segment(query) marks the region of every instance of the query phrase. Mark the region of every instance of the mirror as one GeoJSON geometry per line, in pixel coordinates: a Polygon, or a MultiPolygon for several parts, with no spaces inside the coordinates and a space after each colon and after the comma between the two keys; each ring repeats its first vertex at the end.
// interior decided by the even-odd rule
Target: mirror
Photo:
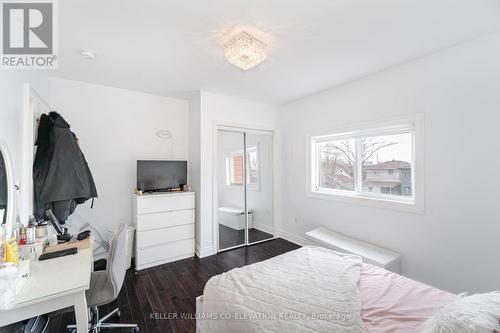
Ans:
{"type": "Polygon", "coordinates": [[[12,229],[14,224],[15,212],[14,188],[12,170],[10,157],[7,148],[6,144],[0,141],[0,223],[5,229],[7,238],[11,238],[12,229]]]}
{"type": "Polygon", "coordinates": [[[1,154],[0,157],[0,224],[5,225],[7,217],[7,207],[8,203],[7,188],[7,179],[5,163],[3,154],[1,154]]]}

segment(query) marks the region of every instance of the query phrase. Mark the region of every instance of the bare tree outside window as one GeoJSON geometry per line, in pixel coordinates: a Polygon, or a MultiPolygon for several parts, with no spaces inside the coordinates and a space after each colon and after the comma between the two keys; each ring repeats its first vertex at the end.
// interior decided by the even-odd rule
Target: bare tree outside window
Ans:
{"type": "Polygon", "coordinates": [[[354,152],[355,148],[355,141],[352,139],[348,140],[330,141],[327,142],[319,143],[319,188],[334,189],[353,191],[355,187],[354,182],[354,174],[355,156],[354,152]]]}

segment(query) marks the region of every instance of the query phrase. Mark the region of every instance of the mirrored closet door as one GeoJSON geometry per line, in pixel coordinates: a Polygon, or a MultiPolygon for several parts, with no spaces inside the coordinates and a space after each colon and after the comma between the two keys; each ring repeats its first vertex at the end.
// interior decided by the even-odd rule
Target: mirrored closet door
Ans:
{"type": "Polygon", "coordinates": [[[220,128],[217,132],[217,170],[216,175],[217,197],[217,219],[218,225],[219,251],[226,250],[246,245],[250,245],[274,238],[273,172],[273,137],[272,132],[260,131],[248,131],[241,129],[229,130],[220,128]]]}

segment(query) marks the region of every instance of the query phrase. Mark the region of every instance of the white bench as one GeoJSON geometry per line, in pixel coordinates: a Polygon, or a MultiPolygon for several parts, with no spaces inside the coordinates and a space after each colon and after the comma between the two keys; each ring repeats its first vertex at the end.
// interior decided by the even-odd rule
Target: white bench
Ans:
{"type": "Polygon", "coordinates": [[[306,233],[307,238],[320,245],[341,252],[355,254],[363,258],[363,261],[396,273],[400,274],[400,267],[401,255],[397,253],[369,243],[346,236],[324,227],[319,227],[306,233]]]}
{"type": "MultiPolygon", "coordinates": [[[[245,212],[243,208],[233,207],[218,207],[218,214],[219,224],[221,224],[236,230],[241,230],[245,229],[246,222],[245,219],[245,212]]],[[[247,209],[248,213],[248,227],[253,229],[253,215],[251,209],[247,209]]]]}

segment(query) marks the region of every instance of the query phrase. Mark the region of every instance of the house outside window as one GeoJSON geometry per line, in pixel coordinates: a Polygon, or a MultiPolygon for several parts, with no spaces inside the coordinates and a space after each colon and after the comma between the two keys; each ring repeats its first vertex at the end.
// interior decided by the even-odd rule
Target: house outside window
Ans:
{"type": "MultiPolygon", "coordinates": [[[[417,199],[415,190],[417,181],[416,175],[417,167],[423,168],[422,162],[416,163],[416,133],[418,129],[420,139],[423,125],[418,122],[407,121],[373,128],[365,127],[360,130],[353,130],[346,132],[335,132],[309,136],[309,148],[308,196],[324,199],[332,198],[354,203],[359,202],[365,204],[392,207],[397,209],[412,210],[416,205],[417,199]]],[[[423,187],[423,180],[420,176],[418,184],[423,187]]],[[[424,149],[419,146],[420,152],[424,149]]]]}

